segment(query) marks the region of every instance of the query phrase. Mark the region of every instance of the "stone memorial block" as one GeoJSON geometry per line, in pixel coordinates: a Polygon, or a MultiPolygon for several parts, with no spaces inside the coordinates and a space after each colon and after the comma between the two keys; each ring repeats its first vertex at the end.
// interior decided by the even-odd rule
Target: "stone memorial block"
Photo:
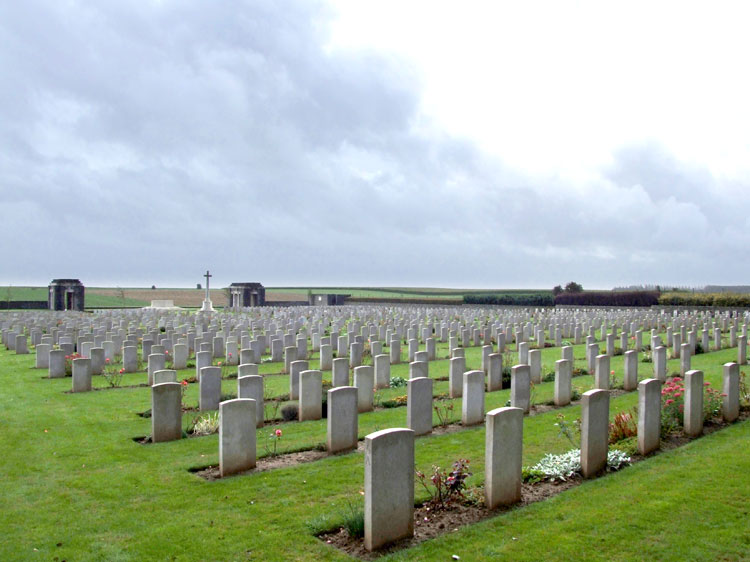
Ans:
{"type": "Polygon", "coordinates": [[[465,357],[455,357],[450,359],[449,374],[449,394],[450,398],[457,398],[462,396],[463,375],[466,370],[465,357]]]}
{"type": "Polygon", "coordinates": [[[62,351],[63,349],[65,355],[72,355],[75,353],[75,349],[73,344],[71,343],[63,343],[59,344],[59,346],[62,351]]]}
{"type": "Polygon", "coordinates": [[[426,346],[427,360],[432,361],[436,360],[436,340],[431,337],[426,339],[425,346],[426,346]]]}
{"type": "Polygon", "coordinates": [[[530,366],[528,364],[513,366],[511,370],[511,388],[510,397],[511,407],[521,408],[524,413],[528,413],[530,409],[530,366]]]}
{"type": "Polygon", "coordinates": [[[634,350],[629,350],[624,353],[624,375],[623,386],[624,390],[629,391],[635,390],[638,385],[638,352],[634,350]]]}
{"type": "Polygon", "coordinates": [[[720,350],[722,347],[721,331],[717,328],[714,328],[714,333],[713,331],[714,339],[714,350],[720,350]]]}
{"type": "Polygon", "coordinates": [[[41,369],[49,368],[49,355],[52,348],[51,344],[44,343],[36,346],[35,368],[43,368],[41,369]]]}
{"type": "Polygon", "coordinates": [[[462,420],[462,424],[466,426],[481,423],[484,418],[484,408],[485,374],[482,370],[467,371],[463,375],[463,381],[462,420]]]}
{"type": "Polygon", "coordinates": [[[349,385],[328,390],[327,395],[327,451],[332,454],[338,452],[357,448],[358,430],[358,389],[349,385]]]}
{"type": "Polygon", "coordinates": [[[177,373],[175,370],[165,369],[154,371],[153,378],[153,385],[160,384],[170,382],[177,382],[177,373]]]}
{"type": "Polygon", "coordinates": [[[690,365],[691,363],[691,347],[689,343],[683,343],[680,347],[680,373],[683,378],[686,373],[691,369],[690,365]]]}
{"type": "Polygon", "coordinates": [[[737,336],[738,358],[737,362],[739,365],[743,365],[747,364],[747,338],[743,335],[737,336]]]}
{"type": "Polygon", "coordinates": [[[528,358],[529,351],[529,347],[527,342],[522,342],[518,344],[519,364],[525,365],[529,365],[529,356],[528,358]]]}
{"type": "Polygon", "coordinates": [[[456,358],[458,357],[465,358],[465,352],[464,348],[460,348],[456,347],[458,348],[453,348],[451,351],[451,358],[456,358]]]}
{"type": "Polygon", "coordinates": [[[565,360],[569,360],[572,364],[574,361],[574,348],[571,346],[563,346],[561,349],[561,359],[565,360]]]}
{"type": "Polygon", "coordinates": [[[271,341],[271,356],[272,362],[279,362],[283,360],[283,340],[274,337],[271,341]]]}
{"type": "Polygon", "coordinates": [[[337,339],[337,357],[346,357],[348,353],[349,339],[348,335],[340,335],[337,339]]]}
{"type": "Polygon", "coordinates": [[[151,386],[151,438],[154,443],[176,440],[182,438],[182,420],[181,401],[182,395],[181,384],[174,382],[167,382],[151,386]]]}
{"type": "Polygon", "coordinates": [[[196,380],[200,381],[200,377],[202,373],[202,368],[211,366],[212,362],[212,357],[210,351],[198,351],[196,354],[195,369],[196,367],[196,380]]]}
{"type": "Polygon", "coordinates": [[[418,349],[418,340],[414,339],[408,339],[408,360],[410,363],[414,361],[414,357],[418,349]]]}
{"type": "Polygon", "coordinates": [[[199,383],[199,407],[200,411],[208,411],[218,409],[221,396],[221,367],[206,366],[201,368],[199,383]]]}
{"type": "Polygon", "coordinates": [[[137,347],[133,346],[123,346],[123,368],[125,373],[132,373],[137,372],[138,366],[138,358],[137,347]]]}
{"type": "Polygon", "coordinates": [[[349,386],[350,379],[349,378],[349,358],[345,357],[333,359],[332,366],[332,387],[337,388],[335,387],[349,386]]]}
{"type": "Polygon", "coordinates": [[[610,390],[610,356],[605,354],[596,356],[595,379],[595,387],[598,389],[610,390]]]}
{"type": "Polygon", "coordinates": [[[400,340],[396,339],[392,339],[390,343],[389,353],[390,355],[390,361],[392,365],[401,363],[400,354],[401,356],[400,340]]]}
{"type": "Polygon", "coordinates": [[[15,351],[16,355],[24,355],[29,353],[28,348],[28,342],[26,334],[19,334],[15,336],[15,351]]]}
{"type": "Polygon", "coordinates": [[[322,373],[318,370],[304,370],[299,373],[299,421],[318,420],[322,418],[322,373]]]}
{"type": "Polygon", "coordinates": [[[354,385],[358,391],[358,413],[373,411],[374,387],[374,371],[372,366],[359,366],[354,369],[354,385]]]}
{"type": "Polygon", "coordinates": [[[554,400],[555,405],[559,407],[568,405],[571,401],[572,391],[572,361],[566,359],[562,359],[555,362],[554,400]]]}
{"type": "Polygon", "coordinates": [[[666,382],[667,366],[667,349],[663,346],[658,346],[653,350],[652,358],[654,369],[654,377],[658,379],[662,383],[666,382]]]}
{"type": "Polygon", "coordinates": [[[433,407],[432,402],[433,380],[425,377],[410,378],[407,384],[407,427],[415,432],[415,435],[427,434],[432,432],[432,411],[433,407]]]}
{"type": "Polygon", "coordinates": [[[256,466],[256,411],[259,407],[255,400],[238,398],[221,402],[219,406],[219,457],[220,473],[222,477],[251,469],[256,466]]]}
{"type": "Polygon", "coordinates": [[[72,392],[84,392],[92,390],[91,360],[86,358],[78,358],[72,360],[72,392]]]}
{"type": "Polygon", "coordinates": [[[684,430],[685,434],[691,437],[696,437],[702,434],[703,430],[703,401],[704,397],[703,372],[699,370],[690,370],[685,375],[684,380],[685,384],[684,405],[684,430]]]}
{"type": "Polygon", "coordinates": [[[302,360],[296,360],[290,363],[290,376],[289,380],[290,384],[290,390],[289,392],[291,400],[299,400],[299,375],[301,372],[309,369],[309,365],[308,361],[302,360]]]}
{"type": "Polygon", "coordinates": [[[49,378],[62,378],[66,376],[65,366],[66,358],[65,360],[66,354],[64,350],[51,350],[49,353],[49,366],[48,368],[49,378]]]}
{"type": "Polygon", "coordinates": [[[488,358],[487,383],[487,391],[491,392],[503,389],[502,388],[502,373],[503,369],[502,358],[502,354],[498,353],[491,353],[488,358]]]}
{"type": "Polygon", "coordinates": [[[173,346],[173,368],[177,370],[187,369],[188,351],[188,345],[178,343],[173,346]]]}
{"type": "Polygon", "coordinates": [[[332,363],[333,359],[332,354],[332,346],[328,344],[321,344],[320,349],[319,370],[323,371],[327,371],[332,369],[332,363]]]}
{"type": "Polygon", "coordinates": [[[523,410],[519,408],[506,407],[495,409],[487,413],[486,419],[485,442],[485,504],[490,509],[519,502],[521,498],[523,423],[523,410]]]}
{"type": "Polygon", "coordinates": [[[361,343],[355,342],[350,345],[350,352],[349,354],[351,367],[354,368],[362,365],[363,351],[363,344],[361,343]]]}
{"type": "Polygon", "coordinates": [[[529,350],[529,357],[530,377],[532,384],[540,384],[542,380],[541,373],[541,349],[529,350]]]}
{"type": "Polygon", "coordinates": [[[225,345],[225,352],[226,364],[233,366],[240,364],[240,359],[237,342],[233,340],[228,340],[225,345]]]}
{"type": "Polygon", "coordinates": [[[376,357],[378,355],[383,354],[383,342],[381,341],[371,341],[370,348],[370,352],[372,357],[376,357]]]}
{"type": "Polygon", "coordinates": [[[493,353],[493,349],[491,345],[484,345],[481,350],[481,370],[487,375],[489,371],[489,355],[493,353]]]}
{"type": "Polygon", "coordinates": [[[142,361],[146,362],[148,357],[151,353],[151,348],[153,344],[153,340],[145,338],[142,341],[142,352],[141,357],[142,361]]]}
{"type": "Polygon", "coordinates": [[[661,382],[657,379],[651,378],[643,381],[638,384],[638,425],[637,430],[638,440],[638,450],[641,455],[646,455],[658,449],[660,444],[661,416],[661,382]]]}
{"type": "Polygon", "coordinates": [[[104,360],[108,359],[113,363],[116,359],[116,346],[114,341],[110,340],[104,340],[101,347],[102,347],[104,355],[104,360]]]}
{"type": "Polygon", "coordinates": [[[150,386],[154,384],[153,377],[153,373],[158,370],[162,370],[165,369],[166,363],[166,358],[164,354],[162,353],[153,354],[153,353],[148,356],[148,383],[150,386]]]}
{"type": "Polygon", "coordinates": [[[588,345],[586,349],[587,357],[587,366],[589,373],[595,372],[596,367],[596,358],[598,357],[600,349],[598,344],[594,343],[588,345]]]}
{"type": "Polygon", "coordinates": [[[92,375],[101,375],[106,365],[110,364],[115,360],[111,358],[109,362],[106,361],[105,352],[104,348],[98,347],[94,347],[89,350],[89,356],[91,360],[91,369],[92,375]]]}
{"type": "Polygon", "coordinates": [[[364,522],[365,532],[364,543],[367,550],[372,551],[399,539],[412,536],[414,527],[414,432],[408,429],[392,428],[370,434],[365,437],[365,507],[364,522]]]}
{"type": "Polygon", "coordinates": [[[291,367],[291,363],[298,360],[297,346],[286,346],[284,349],[284,372],[289,373],[291,367]]]}
{"type": "Polygon", "coordinates": [[[389,388],[390,386],[390,359],[388,355],[384,354],[379,354],[374,356],[375,386],[376,389],[389,388]]]}
{"type": "Polygon", "coordinates": [[[238,398],[245,399],[251,399],[256,401],[256,427],[262,427],[264,424],[264,412],[263,408],[264,402],[264,381],[263,377],[257,375],[257,365],[251,364],[240,365],[238,373],[238,398]],[[242,370],[245,366],[245,371],[242,370]],[[254,367],[254,374],[252,367],[254,367]]]}
{"type": "Polygon", "coordinates": [[[605,354],[611,357],[614,356],[615,350],[615,335],[611,333],[606,335],[606,350],[605,354]]]}
{"type": "Polygon", "coordinates": [[[428,363],[425,361],[415,361],[410,363],[409,368],[409,378],[420,378],[429,376],[429,372],[428,363]]]}
{"type": "Polygon", "coordinates": [[[594,476],[606,467],[608,448],[609,426],[609,391],[601,389],[595,389],[583,393],[581,401],[581,470],[584,478],[590,478],[594,476]]]}
{"type": "Polygon", "coordinates": [[[738,418],[739,414],[739,391],[740,371],[739,364],[730,362],[723,365],[722,406],[722,417],[727,422],[732,422],[738,418]]]}
{"type": "Polygon", "coordinates": [[[300,336],[296,338],[297,358],[299,360],[303,360],[307,359],[307,336],[300,336]]]}

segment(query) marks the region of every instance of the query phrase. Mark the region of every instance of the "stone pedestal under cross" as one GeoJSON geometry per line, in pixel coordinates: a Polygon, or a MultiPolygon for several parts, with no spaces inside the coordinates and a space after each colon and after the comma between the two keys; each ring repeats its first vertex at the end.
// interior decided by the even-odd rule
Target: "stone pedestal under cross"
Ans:
{"type": "Polygon", "coordinates": [[[210,297],[209,288],[209,281],[212,276],[208,270],[204,276],[206,279],[206,295],[201,309],[199,310],[202,312],[213,312],[214,310],[210,297]]]}

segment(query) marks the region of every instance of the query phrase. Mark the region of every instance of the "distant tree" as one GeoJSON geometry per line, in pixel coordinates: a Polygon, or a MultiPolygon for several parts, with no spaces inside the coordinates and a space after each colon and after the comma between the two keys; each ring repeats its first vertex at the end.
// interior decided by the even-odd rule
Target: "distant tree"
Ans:
{"type": "Polygon", "coordinates": [[[575,293],[579,293],[583,292],[583,288],[581,284],[580,284],[576,282],[572,281],[568,283],[567,283],[564,289],[564,292],[570,294],[575,293]]]}
{"type": "Polygon", "coordinates": [[[556,296],[562,293],[563,291],[563,289],[560,285],[556,285],[552,290],[553,295],[556,296]]]}

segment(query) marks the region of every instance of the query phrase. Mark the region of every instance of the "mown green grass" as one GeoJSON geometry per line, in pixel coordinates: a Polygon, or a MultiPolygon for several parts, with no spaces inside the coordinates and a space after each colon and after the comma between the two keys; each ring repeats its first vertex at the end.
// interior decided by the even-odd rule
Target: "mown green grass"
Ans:
{"type": "MultiPolygon", "coordinates": [[[[44,302],[48,301],[48,287],[30,287],[0,286],[0,300],[5,301],[39,301],[44,302]]],[[[125,307],[146,306],[150,303],[144,301],[128,298],[121,298],[117,296],[103,295],[90,292],[86,292],[85,297],[85,308],[112,307],[125,307]]]]}
{"type": "MultiPolygon", "coordinates": [[[[33,367],[33,356],[16,356],[2,349],[0,353],[0,446],[3,452],[0,500],[4,538],[0,543],[1,560],[249,560],[335,560],[348,558],[311,536],[309,521],[332,526],[339,523],[348,501],[361,502],[364,469],[362,453],[354,452],[292,467],[208,482],[187,470],[218,463],[217,435],[142,446],[131,439],[150,433],[150,421],[136,414],[151,407],[148,388],[124,388],[69,395],[70,379],[50,380],[33,367]]],[[[750,425],[745,422],[607,477],[581,485],[545,502],[508,512],[385,559],[445,560],[458,553],[462,560],[519,559],[743,559],[750,548],[747,520],[750,497],[750,425]]],[[[444,435],[419,438],[416,444],[416,466],[426,471],[433,463],[445,466],[460,457],[471,459],[472,483],[481,483],[484,458],[484,429],[480,426],[444,435]]],[[[524,426],[524,464],[534,463],[546,452],[562,452],[571,446],[557,435],[554,411],[526,418],[524,426]]],[[[325,441],[325,421],[273,425],[283,431],[281,450],[307,449],[325,441]]],[[[360,437],[374,430],[406,424],[405,407],[360,415],[360,437]]],[[[693,366],[704,370],[707,382],[719,386],[722,363],[736,359],[736,349],[695,356],[693,366]]],[[[265,382],[275,396],[288,392],[288,376],[271,374],[265,382]]],[[[636,403],[635,392],[612,399],[611,415],[636,403]]],[[[486,394],[486,409],[505,404],[507,390],[486,394]]],[[[447,360],[430,363],[430,376],[447,376],[447,360]]],[[[472,368],[480,366],[480,348],[467,349],[467,364],[472,368]]],[[[546,371],[560,355],[557,348],[542,351],[546,371]]],[[[537,401],[551,396],[551,382],[536,387],[537,401]]],[[[126,375],[124,384],[145,382],[145,373],[126,375]]],[[[259,430],[258,453],[265,454],[263,444],[270,427],[259,430]]],[[[561,409],[571,421],[580,415],[578,406],[561,409]]],[[[197,385],[189,385],[186,402],[197,402],[197,385]]],[[[652,364],[639,363],[641,378],[650,376],[652,364]]],[[[590,375],[573,379],[582,388],[592,385],[590,375]]],[[[236,380],[223,380],[224,392],[236,391],[236,380]]],[[[408,365],[394,366],[393,375],[406,376],[408,365]]],[[[279,372],[279,364],[263,364],[262,372],[279,372]]],[[[612,368],[622,373],[622,356],[612,359],[612,368]]],[[[435,393],[446,392],[447,382],[435,382],[435,393]]],[[[574,356],[583,357],[583,346],[577,346],[574,356]]],[[[677,369],[677,361],[669,361],[669,371],[677,369]]],[[[445,346],[440,346],[438,356],[448,355],[445,346]]],[[[385,391],[406,394],[406,388],[385,391]]],[[[460,401],[456,401],[455,415],[460,415],[460,401]]],[[[107,384],[99,376],[96,385],[107,384]]]]}

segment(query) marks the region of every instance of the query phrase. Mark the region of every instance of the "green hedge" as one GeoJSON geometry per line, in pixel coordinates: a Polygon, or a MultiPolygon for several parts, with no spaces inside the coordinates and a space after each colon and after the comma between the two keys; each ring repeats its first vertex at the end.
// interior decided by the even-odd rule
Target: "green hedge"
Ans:
{"type": "Polygon", "coordinates": [[[542,293],[536,292],[534,293],[490,294],[465,294],[462,301],[466,304],[491,305],[526,306],[554,306],[554,297],[551,292],[547,293],[542,293]]]}
{"type": "Polygon", "coordinates": [[[658,305],[671,306],[702,306],[725,307],[750,307],[750,294],[724,293],[665,293],[660,296],[658,300],[658,305]]]}

